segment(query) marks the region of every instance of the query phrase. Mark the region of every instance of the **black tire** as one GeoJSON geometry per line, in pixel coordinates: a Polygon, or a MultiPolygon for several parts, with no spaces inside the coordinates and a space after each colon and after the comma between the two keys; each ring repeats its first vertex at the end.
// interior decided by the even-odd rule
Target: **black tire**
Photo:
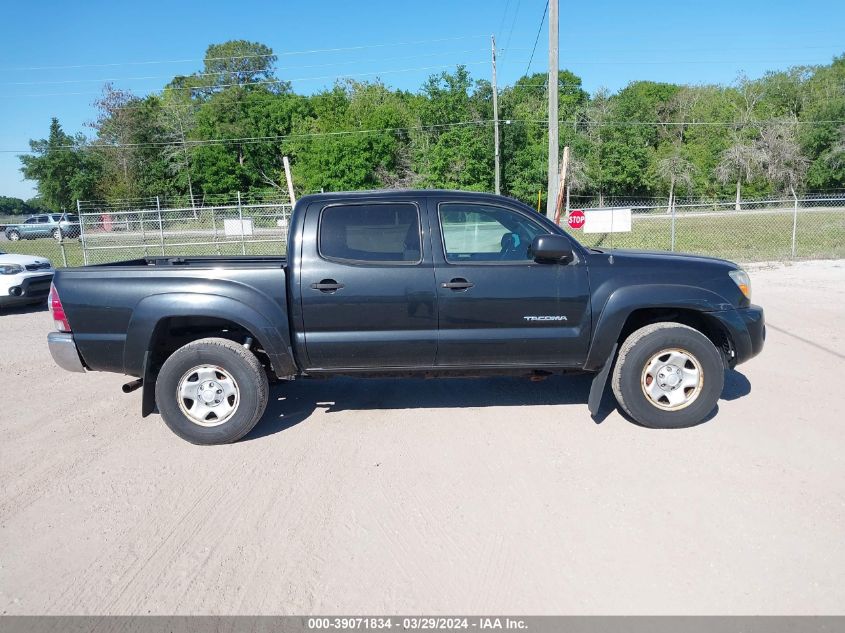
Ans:
{"type": "Polygon", "coordinates": [[[7,239],[11,241],[18,241],[22,238],[21,237],[19,232],[15,230],[11,230],[6,233],[6,235],[7,239]]]}
{"type": "Polygon", "coordinates": [[[62,232],[60,228],[53,229],[52,236],[56,241],[61,241],[63,236],[62,237],[62,232]]]}
{"type": "Polygon", "coordinates": [[[661,322],[643,327],[629,335],[619,351],[612,376],[612,389],[621,408],[638,423],[649,428],[683,428],[701,424],[715,408],[724,386],[724,364],[721,354],[709,339],[699,331],[679,323],[661,322]],[[683,365],[692,380],[697,380],[695,387],[669,386],[669,392],[681,389],[673,396],[686,401],[675,405],[655,387],[654,391],[662,396],[657,400],[645,393],[655,379],[656,371],[663,363],[676,374],[678,363],[668,354],[658,355],[667,350],[680,351],[679,359],[688,358],[689,362],[683,365]]]}
{"type": "MultiPolygon", "coordinates": [[[[189,343],[177,350],[165,361],[157,378],[155,388],[156,401],[160,414],[169,428],[180,437],[194,444],[207,445],[231,443],[240,439],[254,427],[264,413],[268,399],[268,379],[263,367],[256,356],[242,345],[227,339],[217,338],[206,338],[189,343]],[[228,418],[214,426],[204,426],[187,415],[183,409],[187,409],[191,400],[181,400],[178,396],[180,385],[191,370],[202,366],[213,366],[221,369],[233,379],[236,390],[235,408],[228,418]]],[[[217,420],[211,419],[205,424],[214,424],[217,420]]]]}

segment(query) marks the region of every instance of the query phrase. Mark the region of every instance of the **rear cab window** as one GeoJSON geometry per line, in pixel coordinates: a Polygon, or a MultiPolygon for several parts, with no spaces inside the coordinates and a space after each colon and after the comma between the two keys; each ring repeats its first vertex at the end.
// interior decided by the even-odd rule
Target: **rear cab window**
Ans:
{"type": "Polygon", "coordinates": [[[421,237],[419,208],[413,203],[363,203],[328,205],[321,210],[318,234],[318,252],[324,259],[354,264],[413,265],[421,262],[421,237]]]}

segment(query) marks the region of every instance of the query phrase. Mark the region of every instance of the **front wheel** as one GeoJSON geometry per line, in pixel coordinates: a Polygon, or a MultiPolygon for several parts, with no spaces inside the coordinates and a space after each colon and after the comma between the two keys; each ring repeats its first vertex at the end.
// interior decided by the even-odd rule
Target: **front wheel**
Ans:
{"type": "Polygon", "coordinates": [[[238,343],[223,338],[206,338],[187,344],[172,354],[164,363],[156,381],[155,391],[158,408],[167,426],[180,437],[194,444],[209,445],[235,442],[249,432],[263,415],[268,399],[268,378],[256,355],[238,343]]]}
{"type": "Polygon", "coordinates": [[[724,364],[720,353],[709,339],[699,331],[678,323],[662,322],[646,326],[632,333],[623,343],[615,364],[612,381],[613,392],[621,408],[638,423],[651,428],[680,428],[692,426],[703,422],[716,406],[724,385],[724,364]]]}
{"type": "Polygon", "coordinates": [[[17,231],[13,230],[6,233],[7,238],[11,241],[19,241],[21,238],[20,233],[17,231]]]}
{"type": "Polygon", "coordinates": [[[63,236],[60,228],[57,228],[53,230],[52,235],[53,238],[58,241],[61,241],[63,236]]]}

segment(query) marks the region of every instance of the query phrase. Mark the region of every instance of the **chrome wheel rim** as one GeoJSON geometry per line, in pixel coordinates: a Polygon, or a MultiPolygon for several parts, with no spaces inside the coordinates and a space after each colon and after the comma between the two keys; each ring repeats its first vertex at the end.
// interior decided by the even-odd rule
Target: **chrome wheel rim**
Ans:
{"type": "Polygon", "coordinates": [[[228,421],[237,410],[239,403],[239,388],[237,383],[228,371],[218,366],[210,365],[201,365],[188,370],[179,381],[176,395],[181,411],[191,422],[204,427],[218,426],[228,421]]]}
{"type": "Polygon", "coordinates": [[[12,232],[8,237],[9,240],[12,241],[18,241],[20,238],[19,234],[12,232]]]}
{"type": "Polygon", "coordinates": [[[674,348],[663,350],[653,355],[646,363],[642,373],[641,382],[643,393],[652,405],[662,410],[673,411],[685,408],[694,402],[701,393],[704,382],[704,375],[699,360],[688,351],[674,348]]]}

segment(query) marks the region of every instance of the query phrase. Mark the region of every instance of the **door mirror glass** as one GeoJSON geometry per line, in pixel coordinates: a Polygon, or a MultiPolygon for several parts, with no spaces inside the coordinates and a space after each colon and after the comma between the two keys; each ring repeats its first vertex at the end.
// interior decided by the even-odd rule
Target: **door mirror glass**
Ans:
{"type": "Polygon", "coordinates": [[[530,252],[535,260],[542,261],[566,262],[571,261],[574,257],[571,242],[565,237],[561,235],[549,234],[535,236],[532,242],[530,252]]]}

